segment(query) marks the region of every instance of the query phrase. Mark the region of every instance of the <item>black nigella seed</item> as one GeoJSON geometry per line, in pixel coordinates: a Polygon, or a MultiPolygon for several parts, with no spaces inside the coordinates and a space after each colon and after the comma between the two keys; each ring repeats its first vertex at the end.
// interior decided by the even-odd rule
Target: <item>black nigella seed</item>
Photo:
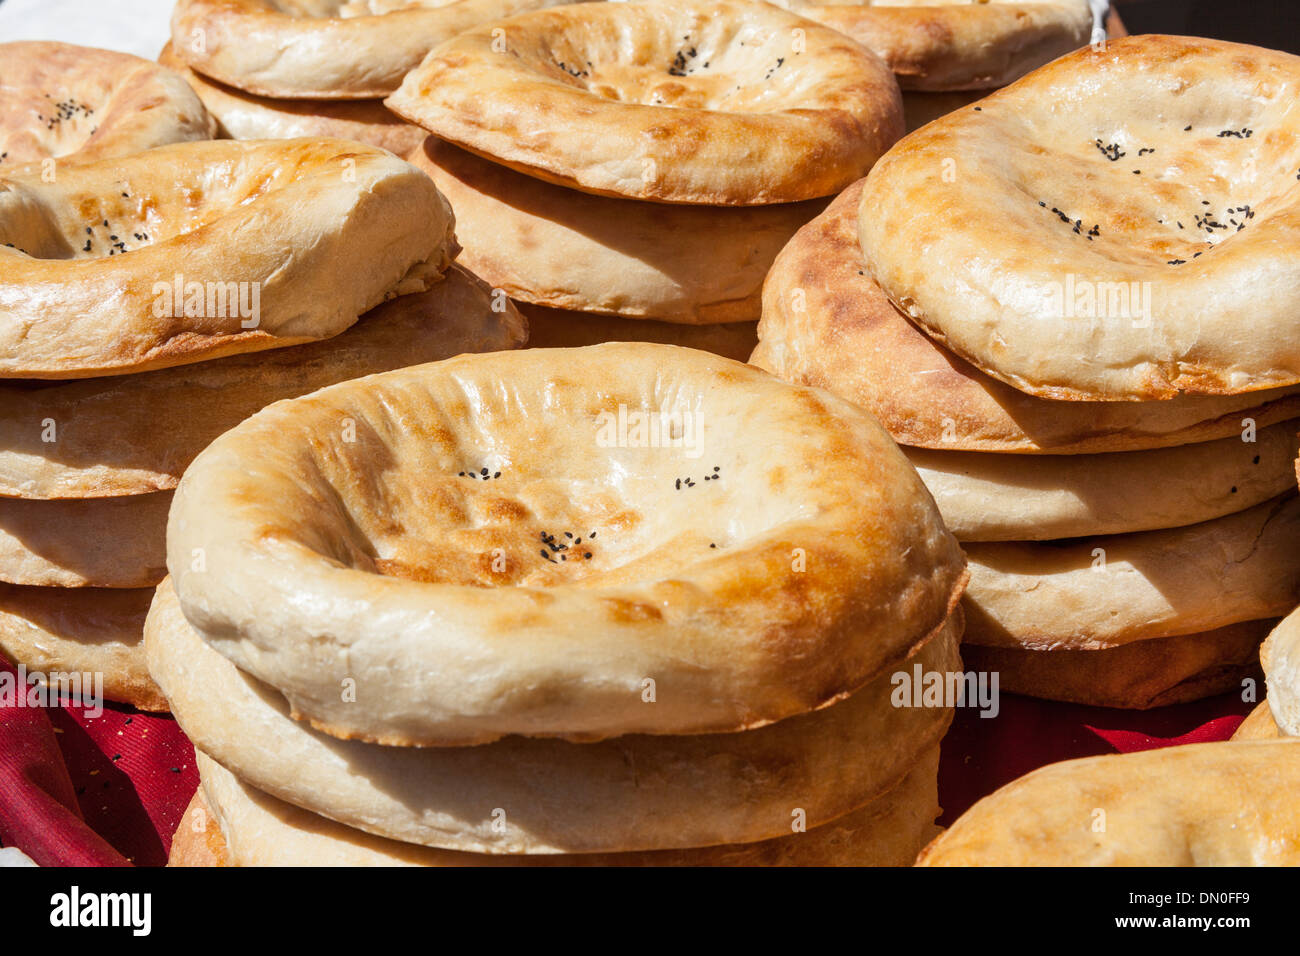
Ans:
{"type": "Polygon", "coordinates": [[[1230,490],[1230,492],[1235,494],[1238,490],[1236,486],[1232,486],[1230,490]]]}
{"type": "Polygon", "coordinates": [[[1260,457],[1261,456],[1257,455],[1253,458],[1253,464],[1259,464],[1260,462],[1260,457]]]}
{"type": "Polygon", "coordinates": [[[482,468],[480,472],[481,476],[486,476],[490,473],[489,472],[487,468],[482,468]]]}
{"type": "Polygon", "coordinates": [[[499,478],[501,473],[498,471],[493,474],[493,479],[499,478]]]}
{"type": "Polygon", "coordinates": [[[584,558],[588,560],[592,558],[592,553],[590,552],[585,552],[584,554],[584,558]]]}

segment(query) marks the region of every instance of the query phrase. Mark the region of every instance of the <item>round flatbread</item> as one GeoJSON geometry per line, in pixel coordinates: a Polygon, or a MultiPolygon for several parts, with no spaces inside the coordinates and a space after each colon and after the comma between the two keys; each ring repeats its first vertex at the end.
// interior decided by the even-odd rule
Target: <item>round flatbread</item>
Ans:
{"type": "Polygon", "coordinates": [[[6,175],[21,166],[50,159],[79,163],[124,156],[167,144],[212,138],[216,133],[215,123],[196,94],[179,75],[141,58],[122,53],[57,42],[29,41],[0,44],[0,175],[6,175]]]}
{"type": "Polygon", "coordinates": [[[652,3],[588,3],[536,11],[469,30],[435,49],[385,102],[395,112],[439,136],[534,177],[592,193],[666,202],[711,205],[757,205],[798,201],[832,195],[862,175],[903,133],[901,96],[893,76],[880,58],[840,33],[766,4],[721,0],[658,0],[652,3]]]}
{"type": "Polygon", "coordinates": [[[820,827],[756,843],[688,849],[621,853],[526,855],[477,854],[417,846],[370,835],[311,813],[250,788],[200,751],[196,756],[203,782],[176,834],[169,866],[237,865],[248,866],[906,866],[936,833],[938,750],[927,752],[897,787],[866,806],[820,827]],[[202,832],[195,832],[196,820],[204,823],[202,832]]]}
{"type": "Polygon", "coordinates": [[[194,70],[244,91],[272,98],[361,99],[381,97],[393,91],[407,72],[417,66],[431,48],[473,26],[554,3],[560,0],[317,0],[287,3],[280,0],[178,0],[171,21],[172,44],[194,70]]]}
{"type": "Polygon", "coordinates": [[[13,584],[67,588],[146,588],[155,586],[166,574],[165,530],[172,494],[163,492],[119,498],[44,501],[0,498],[0,581],[13,584]]]}
{"type": "Polygon", "coordinates": [[[423,291],[440,277],[456,253],[451,208],[425,175],[383,150],[341,140],[217,141],[172,144],[122,158],[77,164],[50,181],[33,169],[6,178],[0,191],[0,377],[61,379],[132,373],[329,338],[351,326],[362,313],[397,295],[423,291]]]}
{"type": "Polygon", "coordinates": [[[1288,741],[1247,741],[1186,745],[1120,755],[1106,755],[1051,764],[1005,786],[970,809],[920,855],[920,866],[1300,866],[1300,807],[1294,797],[1300,786],[1300,744],[1288,741]]]}
{"type": "Polygon", "coordinates": [[[1241,436],[1169,448],[1093,455],[992,455],[987,453],[904,449],[936,500],[947,526],[961,542],[1037,541],[1182,527],[1241,511],[1283,494],[1295,484],[1293,470],[1298,448],[1295,419],[1241,436]]]}
{"type": "Polygon", "coordinates": [[[219,135],[233,139],[286,139],[303,137],[344,139],[375,145],[401,157],[418,147],[427,135],[424,130],[404,121],[386,109],[379,99],[351,101],[290,99],[275,99],[245,92],[192,72],[169,43],[159,56],[159,62],[181,74],[216,121],[219,135]]]}
{"type": "Polygon", "coordinates": [[[1002,86],[1062,55],[1089,43],[1096,24],[1089,0],[862,0],[840,3],[823,0],[776,0],[776,4],[843,32],[880,55],[898,77],[901,87],[910,90],[979,90],[1002,86]]]}
{"type": "Polygon", "coordinates": [[[46,499],[106,498],[174,489],[187,465],[212,440],[266,405],[348,379],[461,354],[521,347],[527,337],[527,323],[507,299],[495,296],[484,283],[454,265],[444,278],[425,293],[400,296],[372,310],[347,331],[326,341],[132,375],[59,383],[0,383],[0,496],[46,499]]]}
{"type": "Polygon", "coordinates": [[[146,622],[146,649],[150,670],[166,693],[178,721],[195,746],[254,787],[287,802],[373,834],[427,846],[490,853],[610,852],[752,842],[788,833],[793,808],[801,808],[810,828],[835,819],[893,788],[924,752],[937,744],[952,719],[951,707],[899,708],[890,704],[894,667],[945,672],[961,670],[957,650],[961,619],[955,618],[910,661],[897,662],[863,690],[834,706],[741,734],[685,736],[631,735],[593,744],[512,736],[475,747],[431,748],[392,747],[336,739],[291,718],[284,697],[239,670],[206,645],[181,614],[170,584],[163,582],[146,622]]]}
{"type": "Polygon", "coordinates": [[[824,213],[800,230],[775,261],[764,286],[760,341],[750,362],[791,382],[826,388],[874,413],[901,445],[958,451],[1075,454],[1136,450],[1206,441],[1300,416],[1300,397],[1293,388],[1234,396],[1185,396],[1162,402],[1079,403],[1038,399],[989,377],[936,344],[904,318],[865,271],[857,234],[858,210],[863,187],[860,181],[836,198],[824,213]]]}
{"type": "Polygon", "coordinates": [[[567,310],[603,313],[686,324],[713,324],[758,320],[762,283],[773,260],[797,230],[822,210],[823,201],[736,208],[673,205],[591,195],[544,183],[430,136],[407,159],[428,174],[455,208],[457,239],[463,248],[458,261],[516,300],[567,310]]]}
{"type": "Polygon", "coordinates": [[[142,641],[144,624],[154,589],[122,589],[31,587],[0,584],[0,652],[16,664],[24,664],[30,672],[102,675],[104,696],[145,710],[167,711],[167,701],[148,673],[142,641]]]}
{"type": "Polygon", "coordinates": [[[872,170],[862,196],[859,236],[870,272],[895,304],[936,339],[986,372],[1032,395],[1065,400],[1154,400],[1182,394],[1237,394],[1300,382],[1300,263],[1288,252],[1300,243],[1300,192],[1295,185],[1300,162],[1300,56],[1209,39],[1144,35],[1122,38],[1063,57],[971,107],[946,116],[911,135],[872,170]]]}
{"type": "Polygon", "coordinates": [[[295,713],[337,735],[400,745],[469,746],[512,734],[591,741],[626,733],[670,734],[724,732],[757,727],[840,700],[944,624],[964,585],[963,556],[911,465],[871,416],[828,393],[793,387],[753,368],[703,352],[647,343],[612,343],[575,350],[538,349],[467,356],[368,377],[269,407],[220,437],[193,461],[176,492],[168,528],[168,565],[187,618],[217,650],[288,697],[295,713]],[[647,679],[665,689],[650,708],[643,699],[647,679]],[[356,699],[343,700],[338,689],[350,680],[356,699]],[[191,568],[195,550],[207,556],[203,570],[191,568]]]}
{"type": "Polygon", "coordinates": [[[1050,543],[990,543],[965,545],[972,577],[966,597],[967,643],[1009,648],[1094,650],[1158,638],[1209,631],[1234,623],[1281,617],[1300,603],[1300,555],[1294,545],[1300,532],[1300,499],[1290,495],[1238,513],[1183,528],[1076,539],[1050,543]]]}
{"type": "Polygon", "coordinates": [[[1242,689],[1244,680],[1259,678],[1258,648],[1275,619],[1229,625],[1209,632],[1138,641],[1103,650],[1029,650],[966,644],[963,649],[964,666],[977,672],[998,673],[999,691],[1086,705],[1142,710],[1182,703],[1242,689]]]}

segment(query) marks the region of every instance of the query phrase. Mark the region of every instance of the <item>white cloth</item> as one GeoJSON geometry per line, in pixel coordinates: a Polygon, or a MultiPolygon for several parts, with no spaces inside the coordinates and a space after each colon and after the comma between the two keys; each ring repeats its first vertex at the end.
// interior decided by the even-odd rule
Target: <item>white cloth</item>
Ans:
{"type": "Polygon", "coordinates": [[[131,53],[151,60],[155,60],[170,36],[169,23],[175,0],[0,0],[0,42],[23,40],[52,40],[131,53]]]}

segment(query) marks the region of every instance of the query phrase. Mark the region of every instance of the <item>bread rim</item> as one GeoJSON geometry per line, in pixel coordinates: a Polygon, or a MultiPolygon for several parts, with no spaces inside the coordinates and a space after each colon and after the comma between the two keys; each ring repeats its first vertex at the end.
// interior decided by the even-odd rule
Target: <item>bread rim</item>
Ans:
{"type": "Polygon", "coordinates": [[[1261,650],[1261,661],[1268,684],[1268,700],[1274,720],[1283,735],[1300,738],[1300,609],[1288,614],[1268,637],[1261,650]]]}
{"type": "Polygon", "coordinates": [[[326,341],[132,375],[38,385],[0,382],[0,496],[42,499],[99,498],[145,494],[175,488],[183,471],[206,444],[266,405],[356,377],[466,353],[518,348],[527,340],[527,323],[512,304],[455,264],[428,292],[401,296],[371,310],[350,329],[326,341]]]}
{"type": "Polygon", "coordinates": [[[482,853],[565,853],[668,849],[757,841],[787,833],[793,808],[801,808],[810,828],[838,818],[894,787],[921,753],[936,745],[952,719],[951,707],[898,708],[891,703],[895,668],[920,666],[924,672],[959,670],[960,615],[908,660],[899,660],[860,691],[837,705],[736,735],[631,735],[592,744],[514,736],[475,747],[411,748],[338,740],[292,718],[283,697],[212,650],[186,621],[167,580],[159,588],[144,628],[149,670],[167,696],[178,723],[197,748],[254,787],[287,802],[373,834],[415,844],[482,853]]]}
{"type": "Polygon", "coordinates": [[[847,34],[882,57],[896,75],[903,90],[945,91],[980,90],[1003,86],[1062,55],[1089,43],[1095,31],[1094,12],[1088,0],[985,0],[961,2],[950,0],[913,0],[906,2],[821,3],[816,0],[775,0],[778,5],[847,34]]]}
{"type": "Polygon", "coordinates": [[[380,98],[395,90],[405,74],[418,65],[431,48],[473,26],[552,4],[557,0],[455,0],[439,4],[401,0],[331,0],[335,9],[351,15],[318,17],[298,15],[276,0],[178,0],[171,21],[172,44],[193,70],[239,89],[265,97],[339,100],[380,98]]]}
{"type": "Polygon", "coordinates": [[[456,252],[451,209],[426,176],[383,150],[342,140],[182,142],[122,158],[75,165],[48,183],[35,171],[0,179],[0,240],[16,248],[0,248],[0,377],[57,379],[131,373],[328,338],[345,330],[365,311],[396,295],[423,291],[443,273],[456,252]]]}
{"type": "Polygon", "coordinates": [[[742,362],[747,360],[756,343],[756,322],[741,322],[705,325],[691,325],[551,308],[520,302],[519,308],[529,322],[529,346],[535,348],[575,348],[615,341],[652,342],[697,349],[742,362]]]}
{"type": "Polygon", "coordinates": [[[749,361],[789,381],[828,389],[874,413],[900,444],[931,449],[1027,454],[1087,454],[1163,447],[1212,440],[1300,415],[1300,396],[1295,389],[1279,389],[1238,396],[1184,396],[1161,402],[1078,403],[1035,398],[979,371],[916,329],[893,305],[866,271],[856,230],[863,182],[858,181],[836,198],[823,214],[801,229],[776,259],[764,285],[758,346],[749,361]]]}
{"type": "Polygon", "coordinates": [[[385,108],[379,99],[349,100],[276,99],[245,92],[191,71],[169,42],[158,58],[159,63],[181,74],[215,120],[218,134],[231,139],[335,138],[360,142],[384,149],[400,157],[417,148],[428,134],[420,128],[405,122],[385,108]]]}
{"type": "Polygon", "coordinates": [[[1215,40],[1146,35],[1119,39],[1063,57],[971,107],[946,116],[911,135],[871,171],[862,196],[859,234],[869,270],[892,300],[931,336],[987,373],[1038,397],[1080,401],[1164,400],[1180,394],[1235,394],[1300,383],[1295,316],[1300,313],[1300,271],[1287,251],[1300,243],[1300,191],[1294,185],[1300,158],[1300,119],[1291,107],[1300,91],[1300,56],[1215,40]],[[961,172],[935,178],[941,167],[961,172]]]}
{"type": "Polygon", "coordinates": [[[1300,603],[1300,558],[1293,544],[1300,533],[1300,498],[1289,494],[1235,514],[1182,528],[1075,539],[1049,543],[990,543],[965,545],[972,579],[965,599],[968,643],[1005,648],[1098,650],[1150,639],[1197,633],[1240,622],[1281,617],[1300,603]]]}
{"type": "Polygon", "coordinates": [[[966,644],[962,655],[968,670],[998,674],[998,691],[1090,706],[1143,710],[1189,702],[1242,689],[1244,680],[1259,680],[1258,648],[1276,619],[1243,622],[1200,633],[1142,640],[1103,650],[1031,650],[966,644]]]}
{"type": "Polygon", "coordinates": [[[1257,705],[1238,727],[1230,740],[1236,741],[1246,741],[1284,739],[1274,719],[1267,698],[1257,705]]]}
{"type": "Polygon", "coordinates": [[[44,501],[0,498],[0,582],[21,585],[67,588],[153,588],[166,574],[165,530],[172,493],[164,492],[116,498],[44,501]]]}
{"type": "Polygon", "coordinates": [[[1300,748],[1294,740],[1204,743],[1066,761],[1038,769],[979,801],[921,853],[918,866],[1300,866],[1300,809],[1294,797],[1300,786],[1300,748]]]}
{"type": "Polygon", "coordinates": [[[213,138],[217,126],[198,97],[176,73],[130,54],[57,42],[23,41],[0,44],[0,176],[23,165],[55,159],[62,163],[94,161],[124,156],[167,144],[213,138]]]}
{"type": "Polygon", "coordinates": [[[734,208],[670,205],[588,194],[542,182],[430,136],[407,159],[430,176],[455,209],[461,263],[516,300],[562,309],[652,319],[690,325],[758,321],[762,282],[773,260],[797,230],[823,209],[822,200],[764,206],[734,208]]]}
{"type": "Polygon", "coordinates": [[[104,697],[150,711],[168,711],[167,701],[150,676],[145,661],[142,640],[144,623],[154,589],[124,589],[28,587],[0,583],[0,652],[16,664],[24,664],[30,672],[49,674],[57,672],[102,675],[104,697]]]}
{"type": "Polygon", "coordinates": [[[541,349],[466,356],[353,381],[267,408],[217,439],[190,466],[177,489],[168,530],[168,565],[187,618],[217,650],[288,697],[296,715],[334,734],[399,745],[470,746],[513,733],[588,741],[626,733],[711,733],[755,728],[841,699],[943,623],[964,588],[962,555],[911,465],[870,416],[825,392],[792,387],[757,370],[704,352],[646,343],[609,343],[573,350],[541,349]],[[644,703],[648,680],[663,688],[652,708],[644,703]],[[341,681],[355,688],[357,701],[340,700],[341,681]],[[355,424],[355,441],[344,440],[343,422],[355,424]],[[190,568],[195,552],[206,555],[202,571],[190,568]]]}
{"type": "Polygon", "coordinates": [[[938,748],[931,748],[897,786],[861,808],[825,825],[756,843],[679,850],[561,855],[489,855],[422,847],[377,837],[321,817],[250,788],[202,752],[195,753],[202,783],[183,816],[173,840],[168,866],[846,866],[907,866],[936,833],[938,748]]]}
{"type": "Polygon", "coordinates": [[[469,30],[434,49],[385,102],[391,110],[443,138],[534,177],[586,192],[662,202],[714,205],[757,205],[799,201],[832,195],[863,174],[903,133],[901,95],[892,74],[876,55],[836,31],[769,5],[732,0],[658,0],[652,3],[594,3],[542,9],[469,30]]]}
{"type": "Polygon", "coordinates": [[[1169,448],[1093,455],[1047,455],[1025,456],[903,448],[937,502],[948,528],[962,542],[1037,541],[1165,529],[1195,524],[1241,511],[1288,492],[1295,483],[1293,466],[1297,456],[1296,419],[1253,432],[1247,442],[1242,435],[1169,448]]]}

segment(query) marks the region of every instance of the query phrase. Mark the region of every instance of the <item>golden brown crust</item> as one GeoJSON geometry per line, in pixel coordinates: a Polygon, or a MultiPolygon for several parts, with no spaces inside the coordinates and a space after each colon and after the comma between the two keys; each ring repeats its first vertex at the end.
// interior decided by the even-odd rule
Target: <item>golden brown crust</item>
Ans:
{"type": "Polygon", "coordinates": [[[17,167],[51,158],[80,163],[123,156],[166,144],[213,138],[216,124],[200,100],[177,73],[128,54],[55,42],[30,41],[0,44],[0,171],[11,172],[17,167]]]}
{"type": "Polygon", "coordinates": [[[390,109],[446,139],[537,178],[588,192],[665,202],[717,205],[752,205],[799,201],[833,194],[863,174],[903,133],[901,98],[892,74],[874,54],[835,31],[768,5],[722,0],[659,0],[653,3],[594,3],[537,11],[467,31],[433,51],[386,102],[390,109]]]}
{"type": "Polygon", "coordinates": [[[880,55],[893,70],[905,90],[973,90],[1000,87],[1062,55],[1088,43],[1093,30],[1093,16],[1088,0],[986,0],[964,3],[951,0],[916,0],[887,3],[864,2],[830,3],[819,0],[776,0],[777,4],[845,33],[880,55]]]}
{"type": "Polygon", "coordinates": [[[340,140],[218,141],[169,145],[125,158],[75,165],[50,182],[30,171],[0,181],[0,376],[60,379],[143,371],[328,338],[348,328],[365,311],[396,295],[426,290],[442,274],[456,253],[451,209],[426,176],[381,149],[340,140]]]}
{"type": "Polygon", "coordinates": [[[230,866],[226,844],[219,825],[209,809],[201,787],[195,793],[185,810],[173,836],[167,863],[167,867],[223,867],[230,866]]]}
{"type": "Polygon", "coordinates": [[[647,343],[611,343],[574,350],[539,349],[468,356],[370,377],[267,408],[213,442],[189,467],[177,491],[169,526],[168,561],[186,616],[224,655],[285,694],[298,712],[335,732],[389,743],[468,746],[513,733],[587,740],[627,733],[703,733],[754,727],[839,700],[945,620],[964,585],[963,558],[915,471],[872,417],[827,393],[789,386],[760,371],[707,353],[647,343]],[[681,422],[676,440],[620,430],[618,415],[664,413],[654,435],[681,422]],[[616,648],[593,678],[590,635],[616,648]],[[646,708],[641,695],[647,677],[674,689],[646,708]],[[570,536],[574,551],[561,562],[546,541],[570,536]],[[341,701],[338,687],[354,679],[358,702],[341,701]],[[208,555],[205,573],[189,568],[196,547],[208,555]],[[339,429],[345,419],[356,424],[352,442],[339,429]]]}
{"type": "Polygon", "coordinates": [[[857,236],[858,209],[864,183],[858,182],[835,199],[823,214],[800,230],[775,261],[764,286],[760,342],[750,362],[792,382],[826,388],[874,413],[899,443],[926,448],[991,452],[1079,454],[1167,447],[1240,434],[1248,421],[1260,427],[1300,415],[1300,394],[1292,388],[1236,397],[1187,396],[1160,403],[1074,403],[1035,398],[992,378],[942,348],[908,322],[865,271],[857,236]]]}
{"type": "Polygon", "coordinates": [[[1182,703],[1241,689],[1243,680],[1259,677],[1258,647],[1276,619],[1229,625],[1209,632],[1140,641],[1104,650],[1026,650],[965,644],[962,657],[967,669],[999,673],[999,691],[1087,705],[1133,709],[1146,709],[1182,703]]]}
{"type": "Polygon", "coordinates": [[[921,757],[912,771],[893,789],[862,808],[816,828],[755,843],[677,850],[566,855],[491,855],[427,848],[376,837],[297,808],[249,787],[201,752],[196,755],[204,783],[191,806],[208,813],[204,790],[216,794],[222,825],[209,824],[201,836],[182,823],[173,846],[173,865],[324,866],[904,866],[910,864],[921,847],[938,832],[933,822],[938,813],[936,778],[938,752],[935,748],[921,757]],[[227,844],[221,826],[232,833],[232,844],[227,844]]]}
{"type": "Polygon", "coordinates": [[[1065,56],[967,109],[952,113],[916,132],[872,170],[863,193],[859,232],[869,271],[893,301],[934,338],[988,373],[1032,395],[1070,401],[1147,401],[1187,394],[1233,395],[1300,382],[1300,351],[1294,325],[1300,306],[1296,258],[1282,252],[1300,246],[1300,119],[1292,108],[1300,89],[1300,56],[1206,39],[1148,35],[1123,38],[1065,56]]]}
{"type": "Polygon", "coordinates": [[[31,587],[0,584],[0,652],[16,663],[25,664],[30,671],[103,674],[103,696],[149,711],[167,711],[167,700],[147,672],[142,641],[144,624],[154,589],[122,589],[31,587]]]}
{"type": "Polygon", "coordinates": [[[529,322],[529,346],[533,348],[572,348],[618,341],[654,342],[691,348],[746,362],[757,343],[756,322],[701,325],[690,325],[563,310],[522,303],[518,306],[529,322]]]}
{"type": "Polygon", "coordinates": [[[361,99],[381,97],[393,91],[407,72],[417,66],[430,49],[470,27],[557,2],[552,0],[314,0],[309,4],[287,4],[278,0],[178,0],[172,19],[172,43],[193,69],[237,88],[270,98],[361,99]]]}
{"type": "Polygon", "coordinates": [[[405,156],[419,145],[428,134],[419,127],[405,122],[385,108],[379,99],[353,101],[290,99],[275,99],[245,92],[205,77],[190,70],[169,43],[159,56],[159,62],[182,75],[216,121],[219,135],[233,139],[337,138],[365,143],[385,149],[398,156],[405,156]]]}
{"type": "Polygon", "coordinates": [[[1071,760],[1041,768],[981,800],[920,854],[918,866],[1300,866],[1300,820],[1295,795],[1300,786],[1300,741],[1225,741],[1071,760]]]}
{"type": "Polygon", "coordinates": [[[430,176],[455,209],[457,238],[463,248],[458,261],[515,299],[551,307],[691,324],[757,321],[763,280],[774,258],[794,233],[824,207],[823,201],[736,208],[672,205],[593,195],[539,181],[431,136],[407,159],[430,176]]]}
{"type": "Polygon", "coordinates": [[[348,379],[465,353],[517,348],[528,338],[526,322],[507,300],[495,298],[486,284],[454,265],[443,280],[424,293],[400,296],[368,312],[355,326],[327,341],[132,375],[35,386],[0,382],[0,496],[50,499],[115,497],[174,489],[188,463],[213,439],[266,405],[348,379]]]}

